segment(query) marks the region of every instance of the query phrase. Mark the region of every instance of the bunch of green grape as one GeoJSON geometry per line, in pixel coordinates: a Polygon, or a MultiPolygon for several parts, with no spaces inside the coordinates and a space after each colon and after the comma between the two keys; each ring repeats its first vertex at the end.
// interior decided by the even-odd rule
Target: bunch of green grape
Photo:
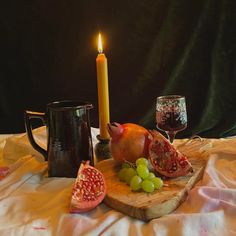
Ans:
{"type": "Polygon", "coordinates": [[[143,157],[139,157],[141,158],[137,159],[135,164],[129,163],[127,162],[123,163],[122,167],[118,174],[119,179],[124,182],[125,182],[130,186],[133,191],[138,191],[142,190],[148,193],[152,193],[155,189],[159,189],[163,186],[163,182],[161,178],[157,177],[156,177],[154,173],[149,171],[148,164],[148,160],[143,157]]]}

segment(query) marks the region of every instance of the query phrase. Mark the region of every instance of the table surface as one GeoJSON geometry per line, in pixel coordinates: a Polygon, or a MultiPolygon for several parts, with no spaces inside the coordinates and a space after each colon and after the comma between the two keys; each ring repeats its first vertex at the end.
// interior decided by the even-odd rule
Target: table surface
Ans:
{"type": "MultiPolygon", "coordinates": [[[[0,235],[123,235],[236,235],[236,138],[234,137],[227,139],[206,139],[190,141],[186,139],[180,140],[176,140],[174,144],[180,151],[192,156],[197,155],[205,159],[207,163],[202,180],[190,191],[186,200],[177,210],[170,214],[157,219],[154,219],[149,222],[144,222],[127,216],[108,207],[103,203],[91,211],[86,213],[76,214],[69,214],[69,209],[71,194],[71,190],[74,183],[75,179],[71,178],[49,178],[45,177],[47,170],[47,163],[43,161],[42,156],[35,151],[29,143],[25,133],[17,135],[0,135],[0,166],[8,166],[10,169],[10,173],[0,181],[0,235]]],[[[46,137],[45,126],[34,130],[35,139],[42,146],[46,147],[46,137]]],[[[93,143],[96,143],[96,137],[98,130],[94,128],[92,129],[93,143]]]]}

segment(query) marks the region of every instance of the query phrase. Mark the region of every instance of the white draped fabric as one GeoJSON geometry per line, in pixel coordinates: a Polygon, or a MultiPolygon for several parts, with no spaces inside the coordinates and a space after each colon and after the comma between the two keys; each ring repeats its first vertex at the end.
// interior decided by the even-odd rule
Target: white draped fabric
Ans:
{"type": "MultiPolygon", "coordinates": [[[[0,181],[0,235],[112,235],[116,236],[135,235],[146,235],[150,236],[155,235],[161,236],[172,235],[182,235],[189,236],[199,235],[203,236],[212,235],[236,235],[236,138],[222,139],[207,139],[191,141],[185,140],[176,140],[175,144],[181,151],[190,155],[198,155],[207,160],[207,165],[205,169],[203,179],[190,191],[186,200],[175,212],[149,222],[143,222],[125,215],[110,208],[103,204],[101,204],[93,210],[89,212],[80,214],[69,214],[69,207],[71,196],[71,192],[75,179],[71,178],[50,178],[46,177],[47,169],[47,164],[39,154],[31,147],[25,134],[18,135],[0,135],[0,166],[8,166],[10,173],[0,181]]],[[[38,143],[45,148],[46,145],[46,137],[45,126],[34,130],[35,137],[38,143]]],[[[97,129],[92,128],[93,142],[96,142],[97,129]]]]}

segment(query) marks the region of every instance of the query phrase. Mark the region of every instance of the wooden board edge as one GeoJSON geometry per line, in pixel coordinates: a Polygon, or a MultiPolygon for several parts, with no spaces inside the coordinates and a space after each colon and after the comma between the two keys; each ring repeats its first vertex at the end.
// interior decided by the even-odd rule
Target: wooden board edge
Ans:
{"type": "Polygon", "coordinates": [[[132,206],[127,204],[125,208],[123,207],[123,203],[122,203],[115,199],[112,199],[113,204],[111,206],[109,196],[106,196],[103,202],[108,206],[114,209],[127,215],[138,219],[147,222],[153,219],[155,219],[161,217],[170,213],[177,209],[180,205],[180,204],[184,202],[188,195],[188,193],[198,181],[202,178],[204,171],[205,167],[202,167],[197,170],[195,174],[195,178],[191,178],[183,190],[178,193],[174,198],[166,201],[161,204],[155,205],[151,207],[145,207],[137,209],[132,206]]]}
{"type": "Polygon", "coordinates": [[[198,169],[195,174],[195,178],[191,178],[183,190],[178,193],[175,197],[175,198],[168,200],[167,201],[162,204],[156,205],[158,206],[153,206],[152,208],[148,208],[145,213],[145,218],[144,218],[141,220],[149,221],[153,219],[158,218],[160,217],[170,213],[177,209],[186,199],[190,190],[193,188],[196,183],[202,179],[205,167],[202,167],[198,169]],[[165,214],[163,213],[162,208],[163,210],[162,205],[165,203],[165,214]],[[167,209],[166,210],[166,205],[170,207],[167,209]],[[155,213],[158,212],[159,212],[159,214],[155,213]]]}

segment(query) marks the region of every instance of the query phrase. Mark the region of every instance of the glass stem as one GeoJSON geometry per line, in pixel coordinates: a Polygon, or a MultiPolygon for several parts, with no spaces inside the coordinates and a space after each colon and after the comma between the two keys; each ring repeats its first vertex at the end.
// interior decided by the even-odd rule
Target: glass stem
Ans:
{"type": "Polygon", "coordinates": [[[170,143],[173,143],[174,140],[177,132],[175,131],[168,131],[166,132],[170,143]]]}

